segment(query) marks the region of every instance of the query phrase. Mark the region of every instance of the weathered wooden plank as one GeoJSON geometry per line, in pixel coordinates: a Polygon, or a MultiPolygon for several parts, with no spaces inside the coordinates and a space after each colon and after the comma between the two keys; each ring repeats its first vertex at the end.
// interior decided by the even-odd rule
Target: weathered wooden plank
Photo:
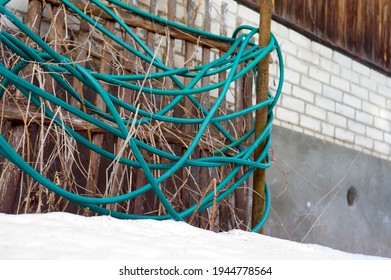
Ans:
{"type": "MultiPolygon", "coordinates": [[[[21,178],[22,174],[21,170],[17,168],[9,161],[5,161],[0,178],[0,212],[9,213],[13,213],[20,205],[16,196],[20,193],[27,193],[27,199],[25,202],[25,212],[29,207],[29,202],[30,204],[29,195],[30,191],[27,183],[27,190],[23,190],[21,178]]],[[[29,2],[26,24],[33,30],[39,34],[41,23],[42,5],[38,0],[33,0],[29,2]]],[[[10,129],[10,136],[8,140],[10,144],[18,153],[22,153],[26,148],[24,145],[23,141],[25,133],[25,123],[12,123],[10,129]]]]}
{"type": "MultiPolygon", "coordinates": [[[[200,199],[199,182],[199,167],[192,167],[190,168],[183,168],[181,174],[181,181],[186,182],[187,180],[186,186],[181,192],[181,196],[183,203],[184,208],[188,208],[192,205],[198,202],[199,197],[200,199]]],[[[196,5],[195,0],[189,0],[186,4],[186,25],[192,27],[195,25],[196,5]]],[[[185,55],[184,53],[185,65],[187,67],[193,67],[195,62],[194,55],[196,50],[196,46],[190,42],[185,42],[185,55]]],[[[186,108],[183,111],[184,117],[188,118],[192,118],[193,116],[197,115],[197,111],[192,103],[187,97],[182,104],[183,108],[186,108]]],[[[183,130],[187,133],[192,133],[194,128],[191,126],[186,125],[183,130]]],[[[192,158],[199,158],[200,154],[200,150],[196,149],[193,153],[192,158]]],[[[199,219],[193,219],[193,225],[199,226],[199,219]]],[[[185,82],[186,87],[191,81],[191,79],[187,78],[186,77],[185,82]]],[[[182,153],[186,152],[182,149],[182,153]]]]}
{"type": "MultiPolygon", "coordinates": [[[[232,221],[231,223],[232,215],[231,210],[229,204],[227,203],[231,197],[228,197],[224,200],[223,200],[218,209],[219,225],[219,229],[223,231],[227,231],[233,228],[232,221]]],[[[220,35],[226,36],[228,28],[228,3],[223,1],[221,5],[221,10],[220,31],[220,35]]],[[[223,115],[227,113],[227,100],[224,100],[221,105],[220,111],[223,115]]],[[[227,173],[230,172],[230,167],[221,167],[221,178],[225,178],[227,173]]],[[[227,72],[220,72],[218,76],[219,81],[227,79],[227,72]]],[[[225,121],[222,125],[227,131],[229,125],[225,121]]],[[[220,56],[224,55],[220,51],[220,56]]],[[[219,91],[221,92],[221,88],[219,91]]]]}
{"type": "MultiPolygon", "coordinates": [[[[109,181],[110,183],[110,188],[109,193],[112,197],[123,193],[127,193],[132,190],[133,186],[133,173],[131,168],[118,163],[113,164],[113,172],[112,176],[109,181]]],[[[122,49],[120,60],[123,68],[120,74],[128,74],[133,73],[137,71],[136,60],[136,56],[132,53],[122,49]]],[[[118,97],[123,101],[132,104],[134,100],[134,96],[133,92],[129,89],[123,88],[118,88],[118,97]]],[[[127,145],[123,139],[117,138],[115,142],[114,153],[118,154],[124,145],[127,145]]],[[[123,38],[124,41],[131,46],[135,47],[134,41],[128,33],[124,33],[123,38]]],[[[127,212],[133,212],[133,201],[128,201],[123,203],[121,206],[125,208],[127,212]]],[[[119,205],[118,204],[107,206],[112,210],[118,210],[119,205]]],[[[125,118],[125,110],[121,107],[119,110],[120,115],[125,118]]],[[[128,151],[125,149],[122,156],[124,157],[128,157],[128,151]]],[[[136,0],[133,0],[133,4],[136,5],[136,0]]],[[[136,31],[134,28],[133,30],[135,33],[136,31]]]]}
{"type": "MultiPolygon", "coordinates": [[[[2,213],[13,214],[15,209],[18,204],[17,196],[20,191],[21,177],[21,173],[20,169],[13,164],[7,160],[4,163],[0,178],[0,212],[2,213]]],[[[15,148],[19,154],[25,147],[19,142],[23,139],[24,129],[24,125],[11,125],[9,132],[10,138],[8,141],[11,146],[15,148]]]]}
{"type": "MultiPolygon", "coordinates": [[[[177,200],[175,195],[178,190],[175,183],[175,179],[171,177],[166,180],[162,183],[162,188],[167,198],[171,202],[175,205],[177,200]]],[[[165,50],[165,54],[164,58],[167,66],[174,68],[175,60],[174,61],[175,55],[175,44],[176,40],[172,37],[168,37],[166,41],[167,45],[165,50]]],[[[176,21],[176,11],[177,1],[173,0],[171,1],[167,1],[167,19],[171,21],[176,21]]],[[[164,87],[170,89],[174,87],[174,82],[170,79],[164,79],[164,87]]],[[[166,152],[170,152],[176,149],[174,144],[169,146],[165,145],[161,148],[166,152]]],[[[163,99],[163,106],[166,106],[173,98],[168,96],[163,99]]],[[[168,159],[162,159],[162,163],[168,163],[168,159]]],[[[172,123],[168,127],[173,128],[172,123]]]]}
{"type": "MultiPolygon", "coordinates": [[[[97,193],[98,180],[98,176],[101,159],[101,156],[91,151],[90,153],[88,173],[86,187],[86,189],[92,193],[93,197],[96,197],[97,193]]],[[[111,55],[108,49],[109,48],[109,42],[106,42],[102,47],[102,56],[100,68],[100,73],[111,73],[111,66],[108,60],[107,60],[111,55]]],[[[102,147],[104,134],[100,133],[93,133],[92,136],[92,143],[99,147],[102,147]]],[[[106,105],[102,98],[101,98],[97,94],[97,98],[95,102],[96,106],[103,111],[106,111],[106,105]]],[[[115,23],[110,21],[106,21],[105,27],[109,32],[113,33],[115,29],[115,23]]],[[[103,84],[102,86],[104,90],[108,91],[109,89],[108,84],[103,84]]],[[[109,41],[109,38],[106,35],[103,39],[109,41]]]]}
{"type": "MultiPolygon", "coordinates": [[[[148,191],[142,196],[137,197],[135,200],[137,207],[141,207],[144,213],[151,213],[156,214],[159,207],[159,202],[154,192],[152,191],[148,191]]],[[[161,97],[159,95],[158,97],[149,95],[139,101],[142,107],[143,106],[148,110],[153,111],[160,106],[161,97]]],[[[155,51],[155,39],[156,33],[148,30],[146,38],[146,43],[149,49],[160,59],[155,51]]],[[[148,181],[142,169],[138,169],[136,177],[136,187],[141,187],[147,184],[148,181]]],[[[151,0],[149,4],[149,13],[155,15],[158,13],[158,9],[157,0],[151,0]]],[[[144,72],[155,72],[156,68],[146,63],[144,65],[144,72]]],[[[151,154],[143,150],[141,152],[144,158],[148,161],[151,154]]],[[[156,87],[155,81],[151,81],[153,87],[156,87]]],[[[156,174],[153,175],[156,176],[156,174]]]]}
{"type": "Polygon", "coordinates": [[[336,40],[337,44],[342,45],[340,46],[346,47],[346,24],[347,18],[346,20],[348,10],[346,7],[346,1],[337,1],[336,5],[337,11],[336,16],[334,20],[333,26],[336,27],[336,31],[335,29],[336,35],[336,40]]]}
{"type": "MultiPolygon", "coordinates": [[[[387,32],[385,36],[384,40],[386,43],[385,47],[384,45],[383,54],[384,59],[386,62],[386,66],[385,64],[386,69],[391,69],[391,28],[386,28],[387,32]]],[[[391,3],[388,3],[385,9],[387,9],[387,15],[384,17],[388,19],[388,22],[384,25],[387,27],[391,26],[391,3]]]]}
{"type": "MultiPolygon", "coordinates": [[[[387,75],[391,75],[390,50],[391,33],[390,12],[391,0],[381,0],[377,1],[369,0],[319,0],[315,1],[289,0],[285,1],[275,0],[273,19],[303,34],[311,39],[349,56],[358,61],[387,75]]],[[[259,11],[259,1],[251,0],[235,0],[257,11],[259,11]]]]}
{"type": "MultiPolygon", "coordinates": [[[[211,168],[201,168],[200,173],[200,177],[199,182],[202,193],[205,193],[207,187],[210,183],[213,178],[211,177],[212,172],[211,168]]],[[[204,30],[210,32],[211,28],[211,5],[210,0],[205,0],[205,11],[204,30]]],[[[199,215],[199,226],[205,229],[209,227],[210,229],[209,222],[209,216],[207,211],[202,211],[199,215]]],[[[202,64],[207,64],[210,60],[210,55],[211,51],[208,47],[202,46],[202,64]]],[[[201,102],[202,106],[209,110],[210,108],[210,96],[209,92],[204,92],[201,97],[201,102]]],[[[210,77],[204,77],[201,82],[201,85],[204,87],[210,84],[210,77]]],[[[201,156],[206,155],[203,150],[200,155],[201,156]]]]}
{"type": "MultiPolygon", "coordinates": [[[[377,1],[374,1],[374,14],[377,15],[375,19],[374,28],[373,40],[374,52],[374,59],[376,63],[386,65],[385,55],[387,48],[387,44],[389,40],[386,39],[388,35],[387,29],[389,30],[391,29],[390,24],[390,16],[388,13],[389,10],[387,6],[386,0],[381,0],[377,1]]],[[[390,53],[391,51],[389,48],[387,53],[390,53]]]]}
{"type": "Polygon", "coordinates": [[[376,33],[377,26],[376,28],[377,20],[377,15],[374,14],[374,2],[376,1],[365,1],[364,7],[365,11],[365,34],[369,34],[365,36],[363,44],[364,44],[364,49],[365,53],[371,61],[375,62],[374,51],[374,43],[373,36],[375,31],[376,33]]]}

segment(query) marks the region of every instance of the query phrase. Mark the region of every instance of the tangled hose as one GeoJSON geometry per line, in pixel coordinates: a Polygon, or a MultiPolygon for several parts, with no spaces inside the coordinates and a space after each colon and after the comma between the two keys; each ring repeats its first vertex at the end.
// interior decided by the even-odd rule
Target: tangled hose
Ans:
{"type": "MultiPolygon", "coordinates": [[[[10,21],[28,38],[35,43],[37,47],[32,48],[3,29],[0,33],[0,42],[22,59],[10,69],[0,62],[0,73],[2,77],[0,91],[0,101],[3,97],[6,89],[12,85],[24,95],[56,125],[64,130],[77,141],[89,149],[113,161],[118,160],[121,164],[141,169],[148,180],[147,184],[133,191],[121,195],[109,197],[88,197],[65,190],[44,176],[25,161],[0,134],[0,154],[48,189],[82,207],[86,207],[98,213],[125,219],[173,219],[181,221],[186,217],[212,206],[214,198],[213,192],[207,193],[200,202],[181,212],[175,210],[160,188],[160,184],[172,176],[179,169],[185,167],[220,167],[230,164],[235,166],[216,187],[217,196],[216,201],[220,201],[235,191],[258,168],[267,168],[271,165],[268,153],[271,139],[270,135],[273,117],[273,109],[281,93],[283,76],[282,54],[277,41],[272,34],[268,45],[261,49],[250,40],[260,31],[250,26],[240,26],[231,37],[219,36],[192,28],[151,15],[118,0],[108,0],[110,7],[98,0],[90,1],[111,17],[138,44],[138,48],[131,46],[104,27],[69,1],[61,0],[63,4],[106,36],[156,69],[154,73],[121,75],[98,73],[84,67],[70,58],[59,54],[5,7],[6,1],[0,1],[0,13],[10,21]],[[154,56],[154,54],[114,10],[114,6],[148,18],[154,21],[202,36],[217,39],[231,44],[230,49],[219,58],[206,64],[189,68],[171,68],[154,56]],[[224,115],[217,115],[218,110],[225,98],[231,84],[251,70],[256,73],[256,66],[268,53],[276,51],[279,62],[279,83],[273,96],[269,90],[269,99],[239,111],[224,115]],[[156,122],[186,125],[198,125],[198,130],[186,151],[180,156],[155,147],[131,135],[130,127],[147,125],[156,122]],[[96,145],[69,126],[50,109],[47,103],[53,104],[108,133],[126,141],[133,154],[133,159],[121,157],[96,145]],[[108,210],[103,205],[118,203],[132,199],[152,189],[169,214],[158,216],[139,215],[108,210]],[[247,146],[242,144],[256,134],[254,127],[236,140],[221,123],[249,114],[265,107],[268,107],[268,120],[264,131],[247,146]],[[150,112],[123,101],[110,93],[103,86],[104,82],[148,95],[170,96],[172,101],[156,112],[150,112]],[[19,73],[31,63],[38,65],[68,94],[95,115],[89,114],[84,110],[71,105],[64,100],[20,77],[19,73]],[[210,157],[193,158],[192,155],[205,132],[211,125],[227,138],[228,145],[212,152],[210,157]],[[72,76],[98,95],[105,103],[107,111],[100,109],[74,89],[65,79],[65,75],[72,76]],[[203,117],[196,118],[172,116],[172,112],[185,98],[189,99],[196,108],[202,112],[203,117]],[[163,89],[148,87],[139,83],[146,79],[170,78],[178,89],[163,89]],[[212,91],[220,89],[220,94],[210,109],[206,109],[197,98],[199,94],[212,91]],[[217,75],[223,71],[228,73],[226,79],[206,86],[200,86],[200,79],[217,75]],[[151,163],[143,157],[144,150],[165,160],[151,163]],[[263,142],[267,143],[259,158],[252,158],[255,149],[263,142]],[[122,117],[119,112],[121,108],[133,113],[136,118],[128,120],[122,117]],[[157,178],[153,174],[153,169],[166,171],[157,178]],[[182,83],[180,77],[190,78],[191,82],[187,86],[182,83]],[[234,155],[225,155],[226,150],[236,150],[234,155]],[[243,166],[247,166],[246,171],[238,175],[243,166]]],[[[266,203],[263,217],[251,231],[259,231],[266,220],[270,206],[270,194],[266,185],[265,192],[266,203]]]]}

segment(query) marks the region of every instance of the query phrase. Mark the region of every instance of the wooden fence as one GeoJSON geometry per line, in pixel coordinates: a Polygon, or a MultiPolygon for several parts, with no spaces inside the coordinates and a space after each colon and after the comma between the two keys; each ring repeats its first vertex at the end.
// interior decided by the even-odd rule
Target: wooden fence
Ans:
{"type": "MultiPolygon", "coordinates": [[[[87,149],[45,118],[39,108],[35,107],[11,86],[0,104],[0,123],[1,133],[15,149],[28,162],[42,174],[66,190],[92,197],[119,195],[132,191],[148,183],[142,171],[110,161],[87,149]]],[[[30,0],[25,22],[36,33],[46,40],[57,52],[65,54],[85,67],[104,73],[146,73],[151,65],[139,61],[137,57],[123,49],[110,39],[97,32],[95,28],[65,8],[58,0],[30,0]]],[[[225,43],[195,36],[119,10],[120,15],[133,30],[140,35],[160,59],[172,67],[189,67],[207,63],[223,54],[228,47],[225,43]],[[178,61],[183,61],[181,66],[178,61]]],[[[92,216],[88,209],[82,209],[45,189],[6,160],[0,157],[0,212],[11,213],[36,213],[56,211],[64,211],[92,216]]],[[[172,178],[162,183],[161,188],[178,212],[197,202],[206,191],[207,186],[215,180],[220,183],[232,167],[216,168],[203,168],[191,167],[180,169],[172,178]]],[[[201,212],[192,222],[196,226],[218,230],[237,228],[247,229],[249,225],[248,200],[250,186],[247,181],[236,192],[214,207],[216,216],[209,210],[201,212]]],[[[138,132],[137,137],[143,141],[174,152],[179,156],[185,151],[197,128],[193,126],[149,126],[138,132]]],[[[124,144],[123,140],[105,133],[67,113],[63,113],[63,120],[95,144],[115,153],[119,152],[124,144]]],[[[108,206],[113,210],[146,215],[165,214],[164,209],[153,192],[149,192],[132,200],[108,206]]],[[[225,114],[230,110],[239,110],[251,106],[253,90],[253,76],[249,74],[232,85],[234,103],[224,105],[219,114],[225,114]]],[[[104,88],[128,103],[136,102],[145,109],[158,108],[170,100],[166,98],[151,98],[129,90],[106,84],[104,88]]],[[[58,89],[55,82],[46,74],[31,66],[20,75],[76,106],[80,106],[58,89]]],[[[107,29],[118,33],[117,27],[111,18],[81,1],[72,1],[99,21],[107,29]]],[[[194,156],[199,157],[211,153],[211,147],[224,140],[217,131],[210,131],[204,142],[199,145],[194,156]]],[[[242,135],[252,126],[251,115],[247,115],[225,125],[234,135],[242,135]]],[[[95,105],[105,111],[105,105],[101,99],[95,97],[75,79],[69,78],[69,83],[91,101],[95,98],[95,105]]],[[[193,1],[186,1],[187,25],[192,26],[199,6],[193,1]]],[[[177,4],[175,0],[166,1],[166,13],[159,15],[175,22],[177,4]]],[[[227,3],[221,6],[220,34],[227,35],[227,3]]],[[[204,30],[211,31],[211,8],[209,0],[205,0],[205,13],[204,30]]],[[[174,111],[173,115],[182,116],[192,113],[192,104],[183,103],[181,110],[174,111]]],[[[173,83],[165,79],[152,81],[153,87],[174,88],[173,83]]],[[[215,97],[210,92],[198,98],[207,109],[215,97]]],[[[153,14],[157,14],[157,0],[152,0],[148,8],[139,5],[153,14]]],[[[123,32],[123,39],[131,45],[135,42],[123,32]]],[[[9,66],[19,59],[9,54],[9,66]]],[[[144,157],[149,161],[157,160],[145,151],[144,157]]],[[[214,81],[206,77],[201,81],[204,86],[214,81]]],[[[121,117],[130,118],[129,112],[122,110],[121,117]]],[[[219,79],[224,79],[226,74],[221,72],[219,79]]],[[[241,25],[241,19],[237,18],[237,25],[241,25]]],[[[157,170],[155,176],[162,175],[157,170]]],[[[124,150],[124,156],[130,151],[124,150]]]]}

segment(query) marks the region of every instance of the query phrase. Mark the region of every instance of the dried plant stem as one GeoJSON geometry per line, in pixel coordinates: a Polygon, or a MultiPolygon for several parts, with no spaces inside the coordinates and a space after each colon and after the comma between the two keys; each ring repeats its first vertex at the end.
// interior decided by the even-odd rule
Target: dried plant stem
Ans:
{"type": "MultiPolygon", "coordinates": [[[[217,196],[216,195],[216,186],[217,182],[216,178],[213,178],[208,185],[204,191],[197,205],[197,206],[192,215],[189,219],[189,224],[192,224],[194,218],[197,213],[200,206],[202,202],[205,197],[209,192],[212,187],[214,187],[214,196],[217,196]]],[[[215,203],[215,197],[214,198],[214,205],[215,203]]]]}

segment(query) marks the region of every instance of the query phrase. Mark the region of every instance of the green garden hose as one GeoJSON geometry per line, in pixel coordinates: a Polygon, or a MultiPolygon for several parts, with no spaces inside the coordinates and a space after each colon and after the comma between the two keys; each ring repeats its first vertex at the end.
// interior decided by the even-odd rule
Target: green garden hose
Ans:
{"type": "MultiPolygon", "coordinates": [[[[29,46],[3,29],[0,33],[0,42],[19,57],[19,62],[9,68],[0,62],[0,74],[1,80],[0,99],[2,99],[6,90],[12,86],[16,88],[59,127],[81,144],[111,161],[118,160],[121,164],[141,169],[148,180],[147,184],[135,190],[121,195],[108,197],[88,197],[65,190],[44,176],[25,161],[0,134],[0,155],[7,159],[46,188],[82,207],[86,207],[98,213],[125,219],[170,219],[181,220],[192,215],[196,211],[201,211],[213,206],[214,194],[212,190],[198,203],[181,212],[176,211],[160,188],[160,184],[173,176],[175,172],[184,167],[197,167],[206,168],[230,165],[235,166],[216,187],[218,202],[230,195],[251,176],[256,168],[267,168],[271,165],[268,153],[271,141],[271,129],[273,118],[273,110],[281,93],[284,72],[281,50],[275,37],[271,34],[269,44],[262,49],[251,41],[260,30],[249,26],[241,26],[234,32],[232,37],[220,36],[179,24],[150,14],[117,0],[108,0],[109,5],[97,0],[90,1],[111,17],[137,44],[137,48],[128,44],[116,35],[110,32],[94,19],[67,0],[61,1],[65,6],[100,32],[128,51],[154,67],[156,71],[151,73],[122,75],[98,73],[81,65],[70,58],[59,54],[4,6],[9,2],[2,0],[0,4],[0,13],[10,21],[28,38],[35,43],[35,47],[29,46]],[[215,39],[229,43],[231,47],[221,57],[206,64],[189,68],[185,67],[176,69],[169,67],[155,55],[148,47],[117,14],[113,7],[120,8],[172,27],[201,36],[215,39]],[[250,71],[256,72],[257,64],[273,50],[277,53],[279,68],[279,82],[274,95],[270,92],[267,100],[239,111],[223,115],[216,115],[225,99],[231,84],[250,71]],[[130,127],[147,125],[156,122],[185,125],[198,125],[198,130],[185,152],[179,156],[153,146],[134,137],[129,137],[130,127]],[[112,135],[124,140],[128,140],[127,144],[133,154],[133,159],[118,157],[114,153],[94,144],[65,123],[44,103],[48,102],[66,111],[112,135]],[[117,203],[132,199],[152,189],[168,213],[158,216],[130,214],[106,209],[104,205],[117,203]],[[150,112],[123,101],[109,92],[102,86],[106,83],[154,96],[170,96],[172,101],[156,112],[150,112]],[[32,63],[36,64],[52,77],[58,86],[94,114],[90,114],[26,80],[18,74],[32,63]],[[237,139],[229,133],[222,123],[254,112],[264,107],[268,107],[268,120],[264,131],[255,139],[253,128],[237,139]],[[228,144],[222,148],[212,151],[211,156],[196,158],[192,156],[206,130],[211,127],[218,130],[226,139],[228,144]],[[104,111],[82,96],[66,81],[65,75],[74,77],[103,100],[108,110],[104,111]],[[172,116],[171,111],[187,98],[204,116],[195,118],[172,116]],[[139,85],[142,81],[167,77],[175,84],[175,89],[162,89],[139,85]],[[217,89],[221,92],[208,110],[197,100],[197,95],[217,89]],[[201,78],[219,75],[222,72],[227,72],[226,78],[206,86],[200,86],[201,78]],[[164,161],[150,163],[145,160],[142,150],[156,155],[164,161]],[[263,142],[267,143],[259,158],[252,158],[255,148],[263,142]],[[132,112],[136,117],[130,120],[120,117],[119,108],[132,112]],[[158,178],[153,175],[153,170],[165,170],[158,178]],[[181,81],[182,76],[192,80],[186,86],[181,81]],[[250,145],[244,146],[242,142],[254,138],[250,145]],[[237,153],[227,156],[225,152],[235,149],[237,153]],[[248,167],[243,174],[238,173],[244,166],[248,167]]],[[[258,232],[265,222],[270,208],[270,194],[267,185],[265,191],[266,204],[263,217],[251,231],[258,232]]]]}

